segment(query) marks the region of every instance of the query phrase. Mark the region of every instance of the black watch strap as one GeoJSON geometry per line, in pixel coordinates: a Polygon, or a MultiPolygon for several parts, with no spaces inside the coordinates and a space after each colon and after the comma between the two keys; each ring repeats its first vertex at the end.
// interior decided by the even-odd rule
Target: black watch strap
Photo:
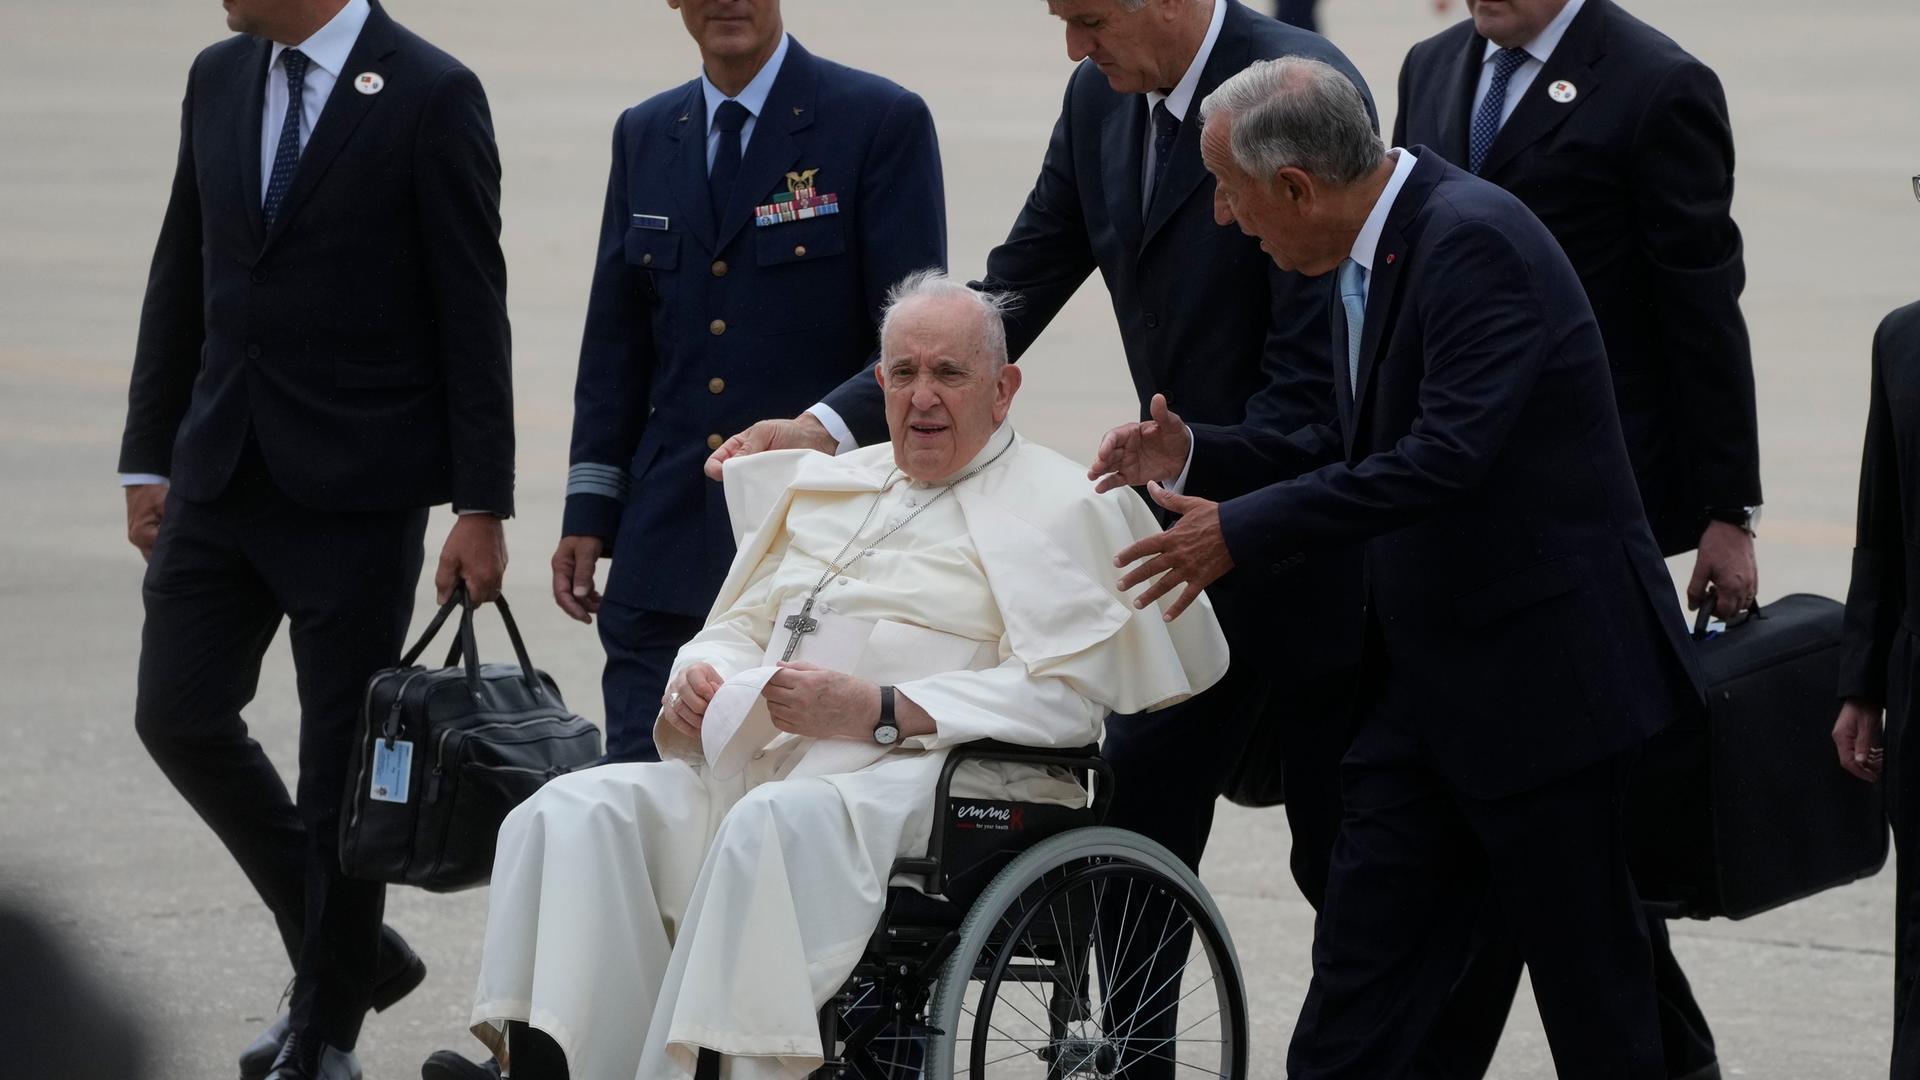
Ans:
{"type": "Polygon", "coordinates": [[[880,711],[877,725],[895,725],[895,687],[883,684],[880,688],[880,711]]]}

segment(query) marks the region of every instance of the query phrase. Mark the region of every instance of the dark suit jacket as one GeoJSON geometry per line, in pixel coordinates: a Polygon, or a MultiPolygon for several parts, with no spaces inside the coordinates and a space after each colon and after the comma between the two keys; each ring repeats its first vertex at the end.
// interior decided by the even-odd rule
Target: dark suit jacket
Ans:
{"type": "Polygon", "coordinates": [[[1258,428],[1197,432],[1190,493],[1222,499],[1221,527],[1237,565],[1254,564],[1325,546],[1364,542],[1368,603],[1387,655],[1388,677],[1422,707],[1417,723],[1446,774],[1471,795],[1493,797],[1534,788],[1641,741],[1698,700],[1693,656],[1663,563],[1644,521],[1617,423],[1599,332],[1579,281],[1553,238],[1516,199],[1418,147],[1418,164],[1390,210],[1374,263],[1361,347],[1357,397],[1347,387],[1345,319],[1333,319],[1340,419],[1284,437],[1258,428]]]}
{"type": "MultiPolygon", "coordinates": [[[[1749,339],[1738,301],[1745,279],[1741,236],[1730,216],[1734,154],[1725,96],[1713,72],[1665,36],[1607,0],[1587,0],[1491,147],[1480,174],[1517,195],[1554,234],[1578,273],[1601,328],[1630,457],[1654,535],[1667,555],[1695,548],[1706,521],[1704,508],[1752,506],[1761,502],[1754,385],[1749,339]],[[1548,89],[1563,79],[1577,91],[1570,103],[1555,102],[1548,89]]],[[[1426,144],[1465,168],[1474,91],[1486,45],[1469,19],[1413,47],[1401,69],[1394,145],[1426,144]]]]}
{"type": "MultiPolygon", "coordinates": [[[[1096,268],[1109,290],[1142,417],[1153,394],[1162,392],[1182,418],[1198,423],[1256,423],[1286,432],[1332,415],[1332,391],[1326,341],[1327,294],[1323,283],[1278,270],[1251,237],[1213,220],[1213,181],[1200,160],[1198,102],[1255,60],[1291,55],[1313,57],[1339,68],[1369,97],[1364,80],[1340,51],[1318,35],[1279,23],[1232,0],[1227,2],[1223,24],[1173,148],[1162,187],[1145,219],[1141,214],[1144,141],[1150,125],[1143,95],[1116,93],[1092,62],[1082,63],[1073,74],[1035,186],[1006,240],[990,253],[982,287],[1015,293],[1021,304],[1007,324],[1010,353],[1020,358],[1096,268]]],[[[1358,647],[1357,567],[1352,554],[1325,552],[1312,564],[1289,567],[1283,597],[1262,596],[1255,602],[1264,646],[1277,633],[1289,654],[1347,655],[1358,647]],[[1311,615],[1274,620],[1274,610],[1304,610],[1311,615]]],[[[887,438],[881,395],[870,375],[849,380],[826,399],[864,444],[887,438]]]]}
{"type": "Polygon", "coordinates": [[[223,492],[250,431],[278,487],[296,502],[318,509],[348,511],[418,507],[451,501],[459,508],[511,514],[514,446],[505,269],[498,241],[500,168],[486,99],[472,71],[393,21],[376,3],[302,153],[295,179],[272,231],[262,227],[261,129],[271,42],[237,36],[202,51],[189,72],[177,169],[143,306],[119,470],[167,475],[179,496],[203,502],[223,492]],[[385,87],[377,94],[357,93],[352,82],[362,71],[381,75],[385,87]]]}
{"type": "Polygon", "coordinates": [[[1871,394],[1860,483],[1857,542],[1853,555],[1851,584],[1847,600],[1840,696],[1903,708],[1908,703],[1888,700],[1889,659],[1899,633],[1920,635],[1920,302],[1892,312],[1881,324],[1874,339],[1871,394]]]}
{"type": "Polygon", "coordinates": [[[795,416],[868,363],[877,345],[877,318],[888,288],[911,271],[946,265],[944,190],[934,125],[922,98],[885,79],[814,57],[794,40],[747,146],[731,201],[716,236],[706,160],[706,107],[698,78],[625,111],[615,128],[611,174],[576,386],[571,463],[611,465],[630,474],[630,496],[585,492],[572,482],[562,531],[613,542],[608,597],[643,609],[704,616],[732,558],[733,546],[722,486],[703,477],[703,462],[720,438],[770,416],[795,416]],[[840,213],[759,227],[752,210],[788,190],[787,173],[813,169],[817,193],[838,195],[840,213]]]}

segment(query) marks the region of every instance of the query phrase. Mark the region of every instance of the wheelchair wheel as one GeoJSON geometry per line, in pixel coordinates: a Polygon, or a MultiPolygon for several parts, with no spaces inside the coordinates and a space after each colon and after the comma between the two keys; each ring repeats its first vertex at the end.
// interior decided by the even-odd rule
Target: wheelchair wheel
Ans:
{"type": "Polygon", "coordinates": [[[1196,876],[1159,844],[1126,830],[1092,826],[1061,833],[1025,852],[1000,873],[969,910],[927,1010],[926,1080],[1098,1080],[1207,1075],[1236,1080],[1247,1076],[1247,1008],[1237,957],[1219,910],[1196,876]]]}

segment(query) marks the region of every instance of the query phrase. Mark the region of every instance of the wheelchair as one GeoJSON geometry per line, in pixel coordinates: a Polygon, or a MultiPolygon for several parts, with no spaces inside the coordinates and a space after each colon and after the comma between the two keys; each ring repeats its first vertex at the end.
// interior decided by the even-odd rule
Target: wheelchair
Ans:
{"type": "MultiPolygon", "coordinates": [[[[1112,772],[1093,747],[1058,751],[984,741],[957,747],[939,778],[927,855],[895,861],[893,876],[918,878],[922,887],[892,886],[883,916],[848,982],[820,1014],[826,1063],[811,1080],[1092,1080],[1208,1076],[1240,1080],[1248,1074],[1248,1019],[1242,975],[1222,915],[1197,876],[1162,846],[1138,834],[1101,825],[1113,787],[1112,772]],[[1029,764],[1077,772],[1095,796],[1086,808],[953,797],[954,772],[969,760],[1029,764]]],[[[696,1080],[719,1077],[719,1057],[703,1050],[696,1080]]]]}

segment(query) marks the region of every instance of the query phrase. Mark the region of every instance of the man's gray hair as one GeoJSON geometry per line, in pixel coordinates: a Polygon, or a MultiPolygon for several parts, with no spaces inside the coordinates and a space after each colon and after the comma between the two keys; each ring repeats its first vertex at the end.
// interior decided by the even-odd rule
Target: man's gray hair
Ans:
{"type": "Polygon", "coordinates": [[[1217,112],[1232,117],[1231,153],[1239,167],[1266,185],[1281,168],[1296,168],[1333,187],[1345,187],[1363,178],[1381,163],[1386,149],[1374,127],[1361,93],[1344,73],[1324,62],[1297,56],[1258,61],[1224,82],[1200,104],[1202,122],[1217,112]]]}
{"type": "Polygon", "coordinates": [[[980,319],[981,344],[996,368],[1008,361],[1005,320],[1015,308],[1018,299],[1009,293],[978,290],[934,267],[909,273],[889,290],[880,320],[880,337],[883,342],[900,309],[913,301],[965,299],[976,308],[980,319]]]}

